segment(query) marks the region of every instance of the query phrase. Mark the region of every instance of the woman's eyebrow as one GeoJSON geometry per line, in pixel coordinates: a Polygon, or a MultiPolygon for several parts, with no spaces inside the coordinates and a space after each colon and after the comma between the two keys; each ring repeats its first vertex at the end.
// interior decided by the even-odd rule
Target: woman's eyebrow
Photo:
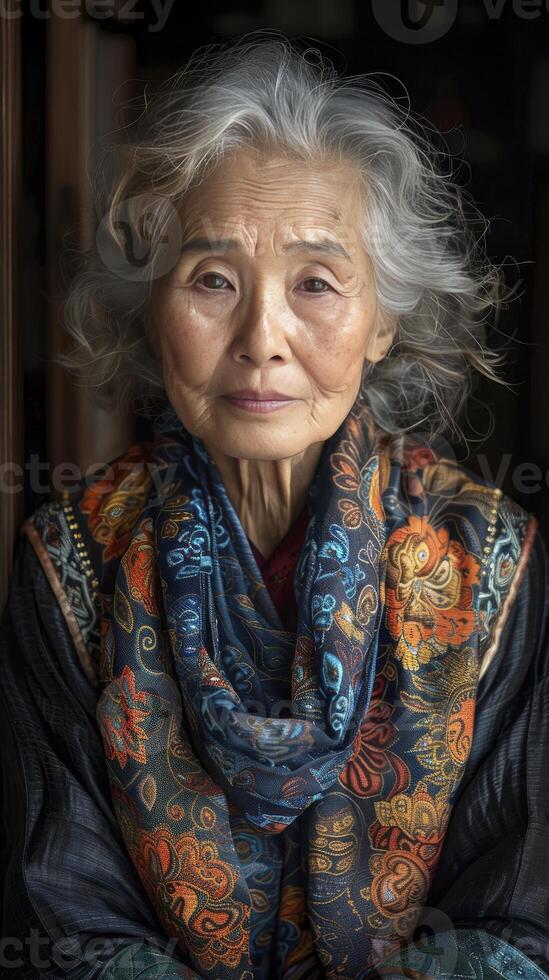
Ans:
{"type": "MultiPolygon", "coordinates": [[[[330,239],[318,241],[299,240],[290,242],[284,245],[282,249],[284,253],[291,253],[299,251],[307,251],[334,255],[352,261],[350,256],[341,244],[330,239]]],[[[180,250],[180,254],[195,251],[210,251],[221,252],[229,250],[243,251],[241,242],[235,239],[193,238],[182,244],[180,250]]]]}

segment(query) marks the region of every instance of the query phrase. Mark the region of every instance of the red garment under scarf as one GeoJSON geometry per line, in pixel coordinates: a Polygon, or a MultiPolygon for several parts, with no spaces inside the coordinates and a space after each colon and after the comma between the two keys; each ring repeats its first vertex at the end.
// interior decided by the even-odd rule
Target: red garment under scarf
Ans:
{"type": "Polygon", "coordinates": [[[259,569],[283,624],[288,631],[295,631],[297,627],[297,606],[293,586],[293,578],[301,550],[304,542],[306,529],[310,519],[309,509],[306,505],[303,510],[269,557],[265,558],[250,540],[250,544],[259,569]]]}

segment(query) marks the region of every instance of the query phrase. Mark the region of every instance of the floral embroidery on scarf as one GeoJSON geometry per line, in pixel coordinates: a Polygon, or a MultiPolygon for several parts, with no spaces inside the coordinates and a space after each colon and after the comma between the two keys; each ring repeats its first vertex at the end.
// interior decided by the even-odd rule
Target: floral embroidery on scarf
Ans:
{"type": "Polygon", "coordinates": [[[435,529],[427,517],[409,516],[406,526],[395,529],[387,544],[388,558],[387,580],[382,585],[382,600],[386,607],[387,623],[392,636],[397,641],[396,652],[407,669],[417,670],[421,664],[427,663],[447,645],[458,646],[469,638],[475,625],[475,612],[473,608],[473,586],[479,583],[480,564],[474,555],[467,554],[460,543],[450,539],[446,528],[435,529]]]}

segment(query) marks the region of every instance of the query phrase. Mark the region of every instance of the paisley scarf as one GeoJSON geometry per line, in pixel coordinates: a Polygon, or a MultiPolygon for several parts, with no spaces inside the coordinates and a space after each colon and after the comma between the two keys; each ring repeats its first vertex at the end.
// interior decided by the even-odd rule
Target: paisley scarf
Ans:
{"type": "MultiPolygon", "coordinates": [[[[393,465],[364,395],[325,445],[309,491],[310,520],[294,579],[298,616],[296,633],[284,629],[217,468],[201,440],[188,433],[173,414],[154,444],[154,467],[166,477],[160,493],[155,479],[137,513],[131,483],[112,501],[124,533],[115,540],[119,559],[103,612],[97,717],[103,738],[113,802],[127,848],[168,937],[176,937],[189,975],[222,980],[233,978],[362,977],[412,932],[434,873],[454,799],[471,745],[478,670],[478,615],[483,548],[493,510],[493,490],[455,502],[455,474],[430,514],[433,501],[411,482],[406,503],[395,491],[393,465]]],[[[81,507],[93,517],[93,488],[81,507]]]]}

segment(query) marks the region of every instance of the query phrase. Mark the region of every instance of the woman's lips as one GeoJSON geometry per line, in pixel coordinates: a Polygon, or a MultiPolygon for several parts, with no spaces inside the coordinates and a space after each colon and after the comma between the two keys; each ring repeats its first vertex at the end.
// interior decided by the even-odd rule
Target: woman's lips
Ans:
{"type": "Polygon", "coordinates": [[[279,396],[275,398],[254,398],[231,395],[225,395],[224,398],[236,407],[241,408],[247,411],[258,413],[267,413],[280,410],[295,402],[297,399],[291,399],[279,396]]]}

